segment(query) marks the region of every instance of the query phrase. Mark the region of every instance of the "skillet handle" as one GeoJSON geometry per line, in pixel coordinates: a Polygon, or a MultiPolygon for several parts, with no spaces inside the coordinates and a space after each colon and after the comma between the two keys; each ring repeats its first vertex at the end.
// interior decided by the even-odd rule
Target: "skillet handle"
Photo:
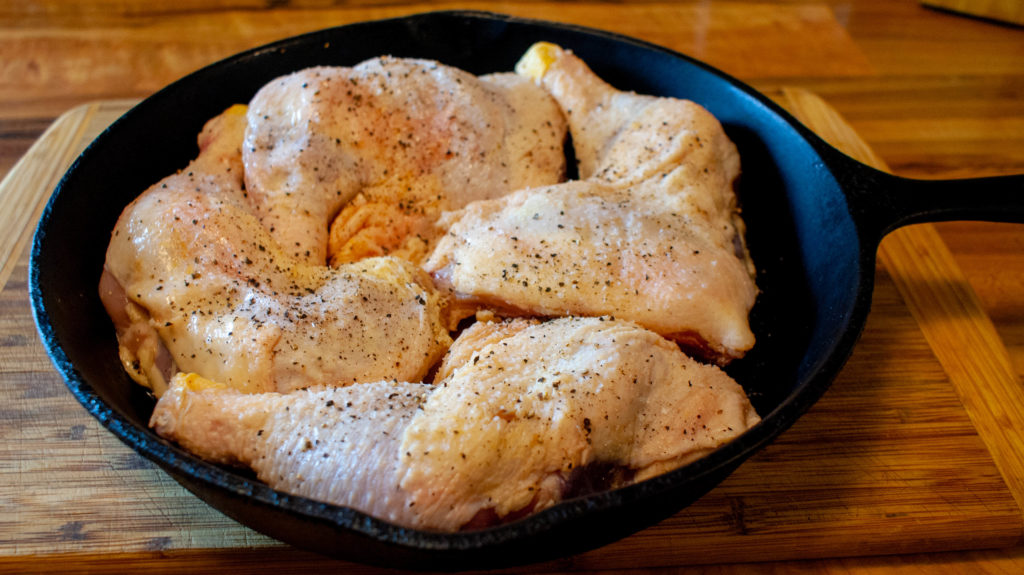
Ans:
{"type": "Polygon", "coordinates": [[[961,220],[1024,223],[1024,174],[1018,175],[946,180],[923,180],[900,177],[860,164],[857,169],[848,172],[851,208],[860,224],[874,229],[879,239],[896,228],[916,223],[961,220]]]}

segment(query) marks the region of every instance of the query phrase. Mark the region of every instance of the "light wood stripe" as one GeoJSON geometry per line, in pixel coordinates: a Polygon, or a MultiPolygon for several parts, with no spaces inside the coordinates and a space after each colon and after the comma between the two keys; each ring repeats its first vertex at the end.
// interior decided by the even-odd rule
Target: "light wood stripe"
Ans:
{"type": "MultiPolygon", "coordinates": [[[[1006,349],[994,326],[933,224],[918,224],[896,230],[884,238],[878,252],[879,261],[885,266],[954,386],[969,416],[989,450],[1020,507],[1024,510],[1024,430],[1014,427],[1011,422],[1024,420],[1024,388],[1018,380],[1006,349]]],[[[846,154],[876,168],[887,170],[886,164],[857,134],[841,116],[818,96],[805,90],[786,88],[782,91],[787,105],[802,122],[846,154]]]]}
{"type": "Polygon", "coordinates": [[[4,287],[20,254],[24,251],[51,192],[79,152],[85,131],[92,121],[99,104],[91,103],[79,106],[65,113],[58,121],[51,125],[0,183],[0,204],[5,208],[0,213],[0,288],[4,287]]]}

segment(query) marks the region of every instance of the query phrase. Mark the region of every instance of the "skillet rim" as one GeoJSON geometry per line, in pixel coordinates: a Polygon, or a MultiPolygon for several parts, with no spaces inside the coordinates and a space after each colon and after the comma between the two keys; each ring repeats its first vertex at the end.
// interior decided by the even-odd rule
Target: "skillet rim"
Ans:
{"type": "MultiPolygon", "coordinates": [[[[273,490],[269,486],[210,464],[157,436],[150,429],[137,427],[128,416],[110,405],[76,368],[56,334],[40,284],[40,261],[45,253],[45,242],[52,213],[80,165],[130,119],[143,114],[197,78],[266,53],[315,42],[317,38],[357,27],[396,23],[416,23],[436,18],[471,21],[500,22],[568,31],[664,54],[710,73],[737,90],[788,125],[821,157],[829,174],[835,176],[833,165],[842,156],[777,104],[744,83],[703,62],[661,46],[613,32],[578,25],[472,10],[441,10],[347,24],[289,37],[232,55],[186,75],[151,95],[105,129],[76,159],[61,180],[46,205],[33,238],[29,267],[29,291],[34,319],[47,353],[71,392],[92,416],[123,442],[183,483],[180,474],[202,487],[249,500],[253,503],[382,542],[432,553],[484,550],[547,533],[566,523],[600,513],[619,511],[633,502],[655,498],[689,484],[711,480],[712,488],[735,468],[794,423],[825,392],[849,356],[866,320],[873,283],[873,273],[859,273],[856,298],[841,338],[833,344],[831,352],[806,380],[794,383],[793,391],[755,427],[699,460],[649,480],[612,491],[605,491],[566,501],[518,521],[482,530],[454,533],[443,533],[404,528],[351,509],[273,490]]],[[[875,250],[865,248],[861,237],[860,268],[873,270],[875,250]]],[[[191,485],[185,485],[205,501],[210,502],[191,485]]],[[[836,184],[847,195],[843,181],[836,184]]],[[[683,507],[673,507],[672,514],[683,507]]]]}

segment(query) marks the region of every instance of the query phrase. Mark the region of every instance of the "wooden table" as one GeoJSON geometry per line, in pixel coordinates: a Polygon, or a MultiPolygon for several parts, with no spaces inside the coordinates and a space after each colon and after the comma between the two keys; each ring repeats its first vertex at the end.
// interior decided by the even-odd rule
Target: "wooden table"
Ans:
{"type": "MultiPolygon", "coordinates": [[[[267,41],[327,26],[436,8],[481,8],[588,25],[633,35],[693,55],[760,88],[786,106],[811,128],[856,157],[910,177],[935,178],[1024,173],[1024,31],[922,8],[916,2],[888,0],[812,2],[568,3],[541,2],[424,4],[393,2],[318,2],[50,0],[15,1],[0,6],[0,175],[8,175],[0,189],[0,503],[0,572],[70,571],[308,572],[317,569],[373,571],[282,546],[213,512],[103,430],[67,394],[36,340],[25,293],[25,241],[41,198],[77,149],[127,105],[199,66],[267,41]]],[[[873,311],[861,345],[833,388],[802,420],[705,498],[663,523],[600,550],[530,569],[569,571],[676,568],[676,572],[731,573],[756,569],[775,572],[1023,572],[1024,496],[1024,225],[946,222],[901,229],[882,243],[873,311]]]]}

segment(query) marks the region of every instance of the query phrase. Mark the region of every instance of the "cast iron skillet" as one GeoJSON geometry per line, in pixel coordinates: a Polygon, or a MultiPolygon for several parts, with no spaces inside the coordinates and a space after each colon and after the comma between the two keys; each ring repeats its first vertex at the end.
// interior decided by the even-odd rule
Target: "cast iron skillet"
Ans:
{"type": "Polygon", "coordinates": [[[921,221],[951,219],[1024,220],[1024,177],[934,182],[904,180],[866,167],[835,151],[767,99],[732,78],[677,53],[622,36],[577,27],[474,12],[440,12],[329,29],[268,45],[216,63],[172,84],[129,111],[90,145],[59,183],[39,223],[31,253],[29,290],[38,329],[54,364],[79,402],[117,437],[168,472],[191,491],[232,518],[280,540],[331,555],[380,565],[437,569],[488,568],[543,560],[594,548],[652,524],[696,500],[796,420],[822,395],[850,354],[869,313],[877,246],[883,235],[898,226],[921,221]],[[715,113],[739,148],[744,166],[740,194],[762,293],[751,316],[758,342],[752,353],[728,369],[749,392],[764,421],[730,444],[686,467],[627,488],[575,499],[511,524],[481,531],[441,534],[398,527],[359,512],[277,492],[243,473],[206,463],[154,435],[146,426],[154,401],[127,377],[119,362],[114,332],[98,298],[97,287],[111,228],[125,204],[154,182],[182,167],[196,154],[196,137],[205,121],[234,103],[247,102],[260,86],[277,76],[313,65],[350,65],[381,54],[435,59],[476,73],[508,71],[531,44],[544,39],[572,49],[601,76],[620,89],[693,99],[715,113]]]}

